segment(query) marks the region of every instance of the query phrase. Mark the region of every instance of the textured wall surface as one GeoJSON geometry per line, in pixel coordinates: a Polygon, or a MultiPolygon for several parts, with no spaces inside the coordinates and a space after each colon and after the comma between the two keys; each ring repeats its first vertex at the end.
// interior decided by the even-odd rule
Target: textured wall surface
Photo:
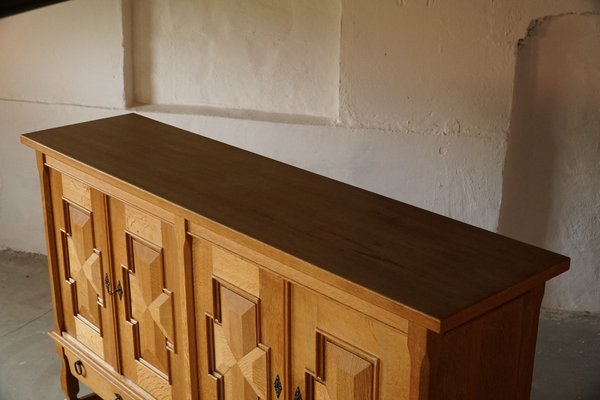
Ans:
{"type": "Polygon", "coordinates": [[[352,126],[363,126],[423,134],[443,134],[463,136],[486,136],[505,137],[508,128],[511,105],[517,42],[524,37],[531,21],[549,15],[600,10],[600,2],[592,1],[548,0],[544,1],[491,1],[385,0],[365,2],[345,0],[343,4],[343,15],[340,69],[341,82],[340,95],[341,121],[352,126]]]}
{"type": "Polygon", "coordinates": [[[22,133],[101,118],[122,113],[109,110],[88,107],[53,105],[0,100],[0,248],[9,248],[34,252],[45,253],[45,244],[41,203],[35,153],[28,148],[20,144],[18,133],[22,133]]]}
{"type": "Polygon", "coordinates": [[[597,0],[470,1],[444,2],[433,0],[378,0],[371,2],[332,0],[243,2],[238,0],[76,0],[0,20],[0,213],[0,247],[42,252],[43,234],[33,153],[17,143],[19,133],[132,111],[137,111],[156,119],[491,230],[500,227],[502,232],[573,256],[573,271],[550,286],[545,300],[549,307],[576,310],[596,310],[600,280],[596,263],[598,247],[594,194],[599,192],[597,166],[597,95],[600,84],[597,58],[586,58],[585,47],[597,53],[598,37],[592,21],[580,29],[553,27],[554,20],[593,21],[600,8],[597,0]],[[531,190],[543,184],[549,199],[543,219],[544,235],[532,236],[516,226],[522,215],[535,215],[535,208],[522,209],[517,178],[523,170],[548,167],[533,162],[527,154],[552,159],[552,177],[538,181],[535,175],[523,186],[531,190]],[[545,84],[530,84],[543,78],[537,75],[564,77],[556,91],[566,93],[551,114],[537,102],[529,102],[528,96],[546,99],[545,84]],[[542,55],[540,34],[555,29],[561,42],[549,40],[542,55]],[[529,130],[531,124],[540,124],[550,129],[529,130]],[[536,61],[544,58],[543,69],[536,61]]]}
{"type": "Polygon", "coordinates": [[[140,103],[221,107],[336,118],[338,109],[339,54],[341,6],[337,0],[276,0],[254,1],[229,0],[213,1],[182,1],[145,0],[133,2],[133,40],[136,45],[133,50],[134,79],[136,100],[140,103]]]}
{"type": "Polygon", "coordinates": [[[600,15],[574,16],[550,17],[533,30],[520,51],[516,72],[514,110],[508,142],[503,191],[503,197],[498,230],[503,234],[541,246],[563,252],[572,258],[571,271],[548,283],[545,304],[552,308],[580,309],[600,313],[600,15]]]}
{"type": "Polygon", "coordinates": [[[102,107],[124,107],[122,27],[121,0],[79,1],[66,2],[0,20],[0,99],[5,99],[58,104],[71,104],[102,107]]]}

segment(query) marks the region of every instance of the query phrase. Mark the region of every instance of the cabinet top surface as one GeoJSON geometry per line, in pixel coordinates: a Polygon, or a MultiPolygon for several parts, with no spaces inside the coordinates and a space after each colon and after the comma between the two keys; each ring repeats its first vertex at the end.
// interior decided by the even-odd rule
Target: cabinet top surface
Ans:
{"type": "Polygon", "coordinates": [[[23,135],[23,142],[49,155],[59,154],[84,164],[300,259],[409,308],[440,324],[445,320],[474,309],[477,305],[497,296],[514,297],[567,269],[570,261],[567,257],[538,248],[318,175],[134,114],[129,114],[23,135]]]}

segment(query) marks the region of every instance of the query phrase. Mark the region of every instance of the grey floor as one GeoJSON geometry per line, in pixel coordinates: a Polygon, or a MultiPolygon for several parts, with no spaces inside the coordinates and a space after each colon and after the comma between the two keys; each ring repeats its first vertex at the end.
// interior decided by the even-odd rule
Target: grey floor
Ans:
{"type": "MultiPolygon", "coordinates": [[[[0,251],[0,400],[63,399],[58,382],[59,366],[54,347],[46,334],[53,324],[45,256],[9,251],[0,251]]],[[[540,322],[533,386],[531,398],[535,400],[600,400],[600,316],[544,313],[540,322]]]]}

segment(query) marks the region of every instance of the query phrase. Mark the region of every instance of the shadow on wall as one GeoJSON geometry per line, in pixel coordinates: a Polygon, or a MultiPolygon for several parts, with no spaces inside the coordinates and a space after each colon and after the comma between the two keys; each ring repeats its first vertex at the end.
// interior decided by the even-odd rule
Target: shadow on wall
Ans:
{"type": "Polygon", "coordinates": [[[131,45],[132,52],[130,61],[132,65],[131,76],[132,93],[130,93],[130,102],[136,105],[152,103],[154,96],[152,82],[152,77],[154,73],[153,64],[153,50],[151,45],[153,36],[153,24],[151,12],[153,7],[135,0],[131,2],[124,2],[123,7],[130,7],[127,11],[130,19],[129,24],[131,24],[131,45]]]}
{"type": "Polygon", "coordinates": [[[527,36],[520,45],[516,68],[513,104],[505,165],[503,191],[498,230],[502,234],[565,254],[572,258],[571,271],[548,283],[544,303],[545,307],[578,311],[600,312],[600,15],[566,15],[539,20],[532,24],[527,36]]]}

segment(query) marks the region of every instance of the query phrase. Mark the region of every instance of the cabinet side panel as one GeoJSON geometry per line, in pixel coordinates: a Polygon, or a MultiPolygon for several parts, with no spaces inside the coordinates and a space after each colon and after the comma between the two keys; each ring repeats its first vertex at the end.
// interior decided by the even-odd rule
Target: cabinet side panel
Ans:
{"type": "Polygon", "coordinates": [[[483,398],[493,400],[515,399],[520,400],[529,399],[533,361],[535,350],[535,335],[537,331],[541,294],[538,288],[487,313],[476,319],[442,335],[428,332],[427,342],[428,360],[430,364],[429,400],[478,400],[483,398]]]}
{"type": "Polygon", "coordinates": [[[523,296],[524,302],[522,313],[523,313],[521,333],[521,344],[520,349],[516,396],[516,400],[529,400],[531,391],[535,353],[537,339],[540,309],[545,289],[545,284],[543,284],[523,296]]]}
{"type": "Polygon", "coordinates": [[[71,287],[68,285],[65,261],[68,256],[65,247],[64,235],[66,234],[65,227],[65,219],[64,204],[62,194],[62,175],[57,171],[49,168],[48,172],[52,189],[52,212],[55,244],[56,248],[56,270],[60,292],[63,318],[62,331],[67,332],[76,338],[76,333],[73,308],[74,310],[73,300],[71,296],[71,287]]]}

